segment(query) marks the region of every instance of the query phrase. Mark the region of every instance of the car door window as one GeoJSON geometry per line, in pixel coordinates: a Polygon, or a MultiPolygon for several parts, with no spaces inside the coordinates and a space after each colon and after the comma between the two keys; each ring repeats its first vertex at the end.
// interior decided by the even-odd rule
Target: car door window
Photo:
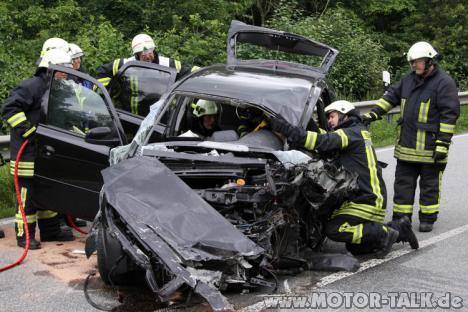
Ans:
{"type": "Polygon", "coordinates": [[[115,126],[110,113],[102,97],[91,89],[86,87],[70,79],[53,79],[51,84],[47,115],[47,124],[53,126],[72,132],[81,136],[85,136],[90,129],[98,127],[108,127],[115,131],[115,126]]]}
{"type": "Polygon", "coordinates": [[[149,112],[151,104],[156,103],[174,81],[175,77],[171,71],[163,71],[150,68],[146,68],[138,66],[130,66],[124,68],[111,83],[110,88],[110,94],[116,108],[140,116],[146,116],[149,112]]]}

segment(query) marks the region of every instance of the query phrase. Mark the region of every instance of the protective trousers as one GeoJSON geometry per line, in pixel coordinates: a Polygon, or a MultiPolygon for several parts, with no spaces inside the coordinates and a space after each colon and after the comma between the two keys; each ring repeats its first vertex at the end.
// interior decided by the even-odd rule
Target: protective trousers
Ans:
{"type": "MultiPolygon", "coordinates": [[[[41,234],[41,240],[44,238],[54,237],[61,231],[60,226],[59,218],[57,213],[49,210],[45,210],[37,209],[33,201],[34,191],[34,181],[32,177],[24,177],[20,176],[18,177],[22,202],[28,224],[28,229],[30,234],[30,238],[35,238],[36,223],[38,223],[41,234]]],[[[16,231],[18,241],[25,239],[24,225],[19,207],[19,203],[17,203],[18,207],[16,215],[15,229],[16,231]]]]}
{"type": "Polygon", "coordinates": [[[393,219],[398,219],[406,215],[411,219],[413,211],[415,193],[418,177],[419,179],[420,196],[419,203],[419,219],[421,223],[429,223],[433,224],[437,219],[440,206],[440,200],[442,176],[447,164],[431,164],[408,162],[397,160],[396,172],[395,172],[394,195],[393,219]]]}
{"type": "Polygon", "coordinates": [[[331,219],[330,219],[325,228],[326,235],[332,240],[340,242],[345,242],[347,250],[354,254],[363,254],[375,252],[383,247],[383,246],[387,231],[387,227],[381,223],[372,221],[349,215],[339,215],[331,219]]]}

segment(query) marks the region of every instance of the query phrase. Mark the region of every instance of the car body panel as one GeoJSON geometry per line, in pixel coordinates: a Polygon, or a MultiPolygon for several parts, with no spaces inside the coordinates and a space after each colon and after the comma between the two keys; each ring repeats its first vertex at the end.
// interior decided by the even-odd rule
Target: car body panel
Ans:
{"type": "Polygon", "coordinates": [[[290,74],[279,75],[265,69],[239,68],[233,69],[225,65],[215,65],[202,69],[175,87],[173,92],[186,92],[204,94],[229,98],[239,101],[256,104],[281,116],[294,125],[299,125],[305,110],[309,103],[315,101],[311,97],[316,95],[315,93],[311,94],[315,82],[314,78],[307,77],[290,74]]]}
{"type": "MultiPolygon", "coordinates": [[[[44,96],[41,110],[41,119],[35,135],[37,140],[37,153],[35,163],[35,178],[36,188],[35,200],[40,207],[79,217],[88,220],[92,220],[98,211],[99,204],[99,192],[103,183],[100,171],[109,166],[108,156],[111,146],[100,145],[87,143],[84,137],[72,132],[47,124],[47,116],[51,92],[50,88],[44,96]]],[[[108,112],[113,121],[116,131],[115,136],[121,146],[126,143],[126,138],[116,112],[104,87],[92,77],[65,67],[50,65],[51,81],[53,80],[53,71],[60,71],[88,80],[101,88],[108,112]]]]}
{"type": "Polygon", "coordinates": [[[221,260],[239,256],[258,256],[263,250],[237,230],[233,225],[214,209],[169,169],[155,158],[143,157],[137,157],[122,162],[102,172],[105,182],[103,190],[107,201],[125,220],[132,227],[139,227],[138,232],[153,231],[165,242],[170,245],[174,252],[185,261],[191,260],[196,261],[221,260]]]}
{"type": "Polygon", "coordinates": [[[228,32],[227,45],[227,64],[230,65],[250,64],[276,68],[276,70],[300,73],[303,75],[316,75],[317,72],[326,75],[335,61],[338,51],[326,45],[309,39],[299,35],[257,26],[249,25],[236,20],[232,21],[228,32]],[[273,51],[281,51],[289,53],[310,56],[318,56],[323,58],[320,66],[314,67],[303,64],[270,60],[258,61],[260,60],[241,60],[236,57],[236,47],[238,43],[247,43],[258,46],[261,46],[273,51]]]}

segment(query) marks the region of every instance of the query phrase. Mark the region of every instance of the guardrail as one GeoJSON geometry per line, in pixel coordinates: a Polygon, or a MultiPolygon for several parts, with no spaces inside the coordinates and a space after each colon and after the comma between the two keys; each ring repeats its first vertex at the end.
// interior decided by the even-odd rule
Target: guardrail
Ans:
{"type": "MultiPolygon", "coordinates": [[[[370,101],[354,102],[353,104],[359,109],[361,114],[363,114],[368,113],[375,104],[377,100],[372,100],[370,101]]],[[[460,101],[461,105],[468,105],[468,91],[464,91],[466,92],[459,92],[458,94],[460,101]]],[[[399,106],[395,108],[388,112],[388,114],[393,114],[401,112],[399,106]]]]}
{"type": "MultiPolygon", "coordinates": [[[[10,135],[4,135],[0,137],[0,152],[5,160],[8,160],[10,155],[9,152],[10,135]]],[[[361,114],[368,113],[375,104],[377,100],[373,100],[369,101],[355,102],[353,104],[360,110],[361,114]]],[[[460,100],[461,105],[468,105],[468,91],[464,92],[460,92],[458,95],[460,100]]],[[[399,107],[395,107],[397,108],[392,109],[388,114],[400,113],[399,107]]]]}

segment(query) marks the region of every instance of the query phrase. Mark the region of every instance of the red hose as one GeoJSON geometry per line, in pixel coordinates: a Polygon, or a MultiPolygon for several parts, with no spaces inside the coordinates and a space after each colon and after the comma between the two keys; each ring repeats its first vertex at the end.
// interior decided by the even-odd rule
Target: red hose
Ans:
{"type": "Polygon", "coordinates": [[[21,157],[24,150],[29,141],[25,140],[21,146],[16,158],[15,166],[14,171],[14,183],[17,199],[22,217],[23,222],[23,226],[26,236],[26,244],[23,253],[19,259],[15,262],[9,265],[0,268],[0,272],[2,272],[12,268],[20,264],[27,256],[30,244],[30,239],[29,232],[26,215],[24,210],[19,186],[18,173],[18,168],[21,157]]]}
{"type": "Polygon", "coordinates": [[[67,215],[67,219],[72,228],[76,230],[78,232],[85,235],[89,233],[87,232],[82,230],[78,227],[76,225],[73,221],[73,218],[69,215],[67,215]]]}

